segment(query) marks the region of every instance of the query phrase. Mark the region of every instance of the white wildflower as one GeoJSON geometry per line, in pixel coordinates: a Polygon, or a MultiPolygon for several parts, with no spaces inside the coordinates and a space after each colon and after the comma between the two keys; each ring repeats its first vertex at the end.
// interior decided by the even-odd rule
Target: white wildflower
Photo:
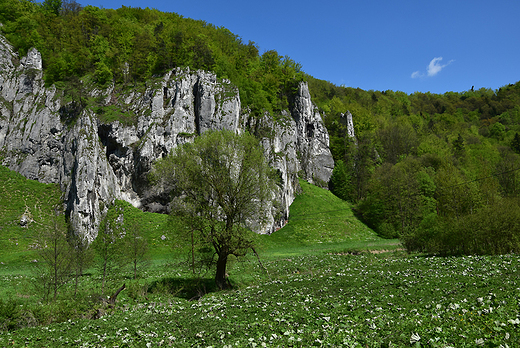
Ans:
{"type": "Polygon", "coordinates": [[[508,322],[514,325],[519,325],[520,323],[520,319],[518,318],[514,319],[516,320],[509,319],[511,320],[508,320],[508,322]]]}
{"type": "Polygon", "coordinates": [[[410,344],[413,344],[419,342],[421,338],[417,333],[412,333],[410,340],[410,344]]]}

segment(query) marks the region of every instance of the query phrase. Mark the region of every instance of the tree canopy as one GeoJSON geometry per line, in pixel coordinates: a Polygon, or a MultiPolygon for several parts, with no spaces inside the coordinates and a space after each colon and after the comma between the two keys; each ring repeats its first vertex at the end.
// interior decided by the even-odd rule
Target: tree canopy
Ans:
{"type": "Polygon", "coordinates": [[[178,147],[167,156],[156,164],[154,176],[159,182],[172,188],[173,206],[172,213],[180,219],[187,232],[196,234],[197,240],[205,246],[212,248],[217,256],[215,282],[220,289],[227,288],[226,275],[226,266],[229,255],[242,256],[253,246],[253,235],[247,227],[249,222],[261,218],[273,196],[273,174],[266,161],[257,139],[246,133],[240,135],[229,131],[210,131],[194,139],[193,143],[189,143],[178,147]]]}
{"type": "Polygon", "coordinates": [[[250,41],[246,43],[237,35],[225,28],[184,17],[175,13],[167,13],[152,9],[133,8],[124,6],[116,10],[88,6],[82,7],[73,0],[46,0],[41,5],[28,0],[3,0],[0,4],[0,23],[4,24],[0,29],[22,57],[33,46],[42,53],[45,80],[49,84],[68,81],[71,77],[90,78],[102,85],[113,81],[117,83],[138,83],[163,74],[176,67],[187,67],[215,72],[219,78],[230,80],[239,88],[242,104],[254,114],[277,111],[287,107],[290,92],[305,78],[301,65],[288,57],[283,57],[273,50],[260,54],[257,45],[250,41]]]}
{"type": "Polygon", "coordinates": [[[505,252],[503,245],[510,251],[520,250],[520,230],[514,230],[508,219],[518,207],[520,187],[520,136],[520,83],[511,84],[494,91],[484,88],[462,92],[448,92],[444,94],[416,93],[410,95],[396,91],[367,91],[346,87],[339,87],[325,81],[309,78],[311,96],[325,114],[324,120],[330,136],[330,145],[336,166],[329,186],[336,195],[354,203],[359,217],[382,236],[392,238],[399,237],[408,249],[442,253],[488,253],[505,252]],[[352,112],[357,143],[349,138],[342,115],[348,111],[352,112]],[[484,219],[485,215],[491,213],[495,219],[484,219]],[[501,222],[508,230],[496,228],[501,222]],[[472,243],[462,241],[474,239],[472,243]],[[509,214],[504,213],[506,206],[509,214]]]}

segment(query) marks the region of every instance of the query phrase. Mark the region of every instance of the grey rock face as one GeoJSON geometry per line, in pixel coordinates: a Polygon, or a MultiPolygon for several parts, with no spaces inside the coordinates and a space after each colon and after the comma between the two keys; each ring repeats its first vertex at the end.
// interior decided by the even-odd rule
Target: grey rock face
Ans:
{"type": "Polygon", "coordinates": [[[357,140],[355,135],[355,131],[353,121],[353,117],[350,111],[346,111],[348,112],[345,114],[341,114],[340,117],[340,121],[344,124],[346,125],[348,137],[352,139],[357,145],[357,140]]]}
{"type": "Polygon", "coordinates": [[[348,111],[346,115],[347,120],[347,124],[348,136],[352,138],[355,138],[355,132],[354,127],[352,114],[348,111]]]}
{"type": "Polygon", "coordinates": [[[42,58],[40,52],[34,48],[31,48],[28,53],[26,57],[22,58],[21,63],[22,66],[26,69],[31,69],[42,70],[42,58]]]}
{"type": "Polygon", "coordinates": [[[93,86],[82,85],[85,95],[98,103],[97,107],[86,107],[74,102],[66,103],[62,92],[53,87],[47,88],[43,84],[41,55],[34,49],[15,66],[16,55],[7,41],[0,35],[0,154],[4,158],[2,164],[30,179],[60,184],[63,191],[67,213],[76,232],[86,236],[91,241],[96,237],[99,224],[109,205],[116,199],[122,199],[144,210],[164,213],[168,211],[169,193],[149,186],[147,176],[156,160],[165,156],[176,146],[192,141],[195,136],[211,129],[226,129],[236,132],[253,131],[259,127],[268,128],[270,136],[262,138],[262,143],[267,158],[280,175],[280,182],[274,205],[262,214],[262,223],[251,220],[250,224],[258,233],[270,233],[285,224],[295,193],[299,188],[298,174],[313,182],[327,182],[332,172],[333,162],[328,146],[328,135],[317,110],[311,101],[307,85],[301,84],[292,109],[275,120],[269,115],[257,120],[242,113],[238,89],[227,80],[219,80],[211,73],[186,69],[174,69],[163,77],[148,82],[144,88],[122,90],[115,86],[100,90],[93,86]],[[118,113],[120,121],[103,121],[107,112],[118,113]]]}
{"type": "Polygon", "coordinates": [[[305,174],[305,178],[308,182],[319,184],[328,182],[332,173],[334,165],[333,159],[329,147],[329,136],[316,106],[312,103],[307,83],[301,83],[296,97],[294,103],[294,109],[291,114],[296,122],[296,142],[297,150],[301,157],[300,164],[305,174]]]}

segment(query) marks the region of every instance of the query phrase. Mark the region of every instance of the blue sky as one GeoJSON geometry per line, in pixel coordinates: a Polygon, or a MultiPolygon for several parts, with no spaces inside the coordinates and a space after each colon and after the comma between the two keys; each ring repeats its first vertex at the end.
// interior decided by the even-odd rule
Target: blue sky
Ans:
{"type": "Polygon", "coordinates": [[[253,41],[259,46],[261,52],[273,49],[283,56],[287,55],[297,62],[301,63],[305,72],[317,78],[327,80],[335,84],[361,88],[365,90],[399,90],[407,93],[422,92],[443,93],[449,91],[461,92],[470,89],[473,85],[477,89],[483,87],[495,89],[520,80],[520,0],[471,1],[445,0],[435,1],[377,1],[373,0],[341,1],[275,0],[259,1],[221,1],[195,0],[173,1],[147,0],[78,0],[81,4],[109,8],[129,7],[154,8],[225,27],[242,38],[244,42],[253,41]]]}

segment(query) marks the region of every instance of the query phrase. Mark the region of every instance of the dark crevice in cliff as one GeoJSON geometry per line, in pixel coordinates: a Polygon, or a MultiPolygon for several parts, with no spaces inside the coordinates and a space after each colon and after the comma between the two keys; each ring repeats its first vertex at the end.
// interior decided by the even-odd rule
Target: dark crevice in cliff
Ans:
{"type": "Polygon", "coordinates": [[[106,149],[106,156],[110,163],[110,157],[113,153],[118,157],[122,157],[123,153],[121,148],[117,142],[114,138],[109,135],[112,131],[112,124],[102,124],[98,126],[98,134],[102,144],[106,149]]]}
{"type": "MultiPolygon", "coordinates": [[[[126,164],[129,160],[133,162],[133,149],[129,147],[123,146],[112,135],[113,128],[111,124],[100,124],[98,127],[98,135],[102,144],[105,148],[106,158],[114,173],[121,183],[123,177],[130,177],[134,178],[137,174],[133,171],[129,171],[126,164]]],[[[132,186],[135,185],[134,180],[132,180],[132,186]]],[[[136,191],[134,187],[131,188],[136,191]]]]}
{"type": "Polygon", "coordinates": [[[193,107],[195,119],[195,127],[197,134],[201,134],[199,106],[201,102],[200,99],[199,87],[200,81],[198,81],[194,84],[193,89],[193,97],[194,95],[193,102],[193,107]]]}

